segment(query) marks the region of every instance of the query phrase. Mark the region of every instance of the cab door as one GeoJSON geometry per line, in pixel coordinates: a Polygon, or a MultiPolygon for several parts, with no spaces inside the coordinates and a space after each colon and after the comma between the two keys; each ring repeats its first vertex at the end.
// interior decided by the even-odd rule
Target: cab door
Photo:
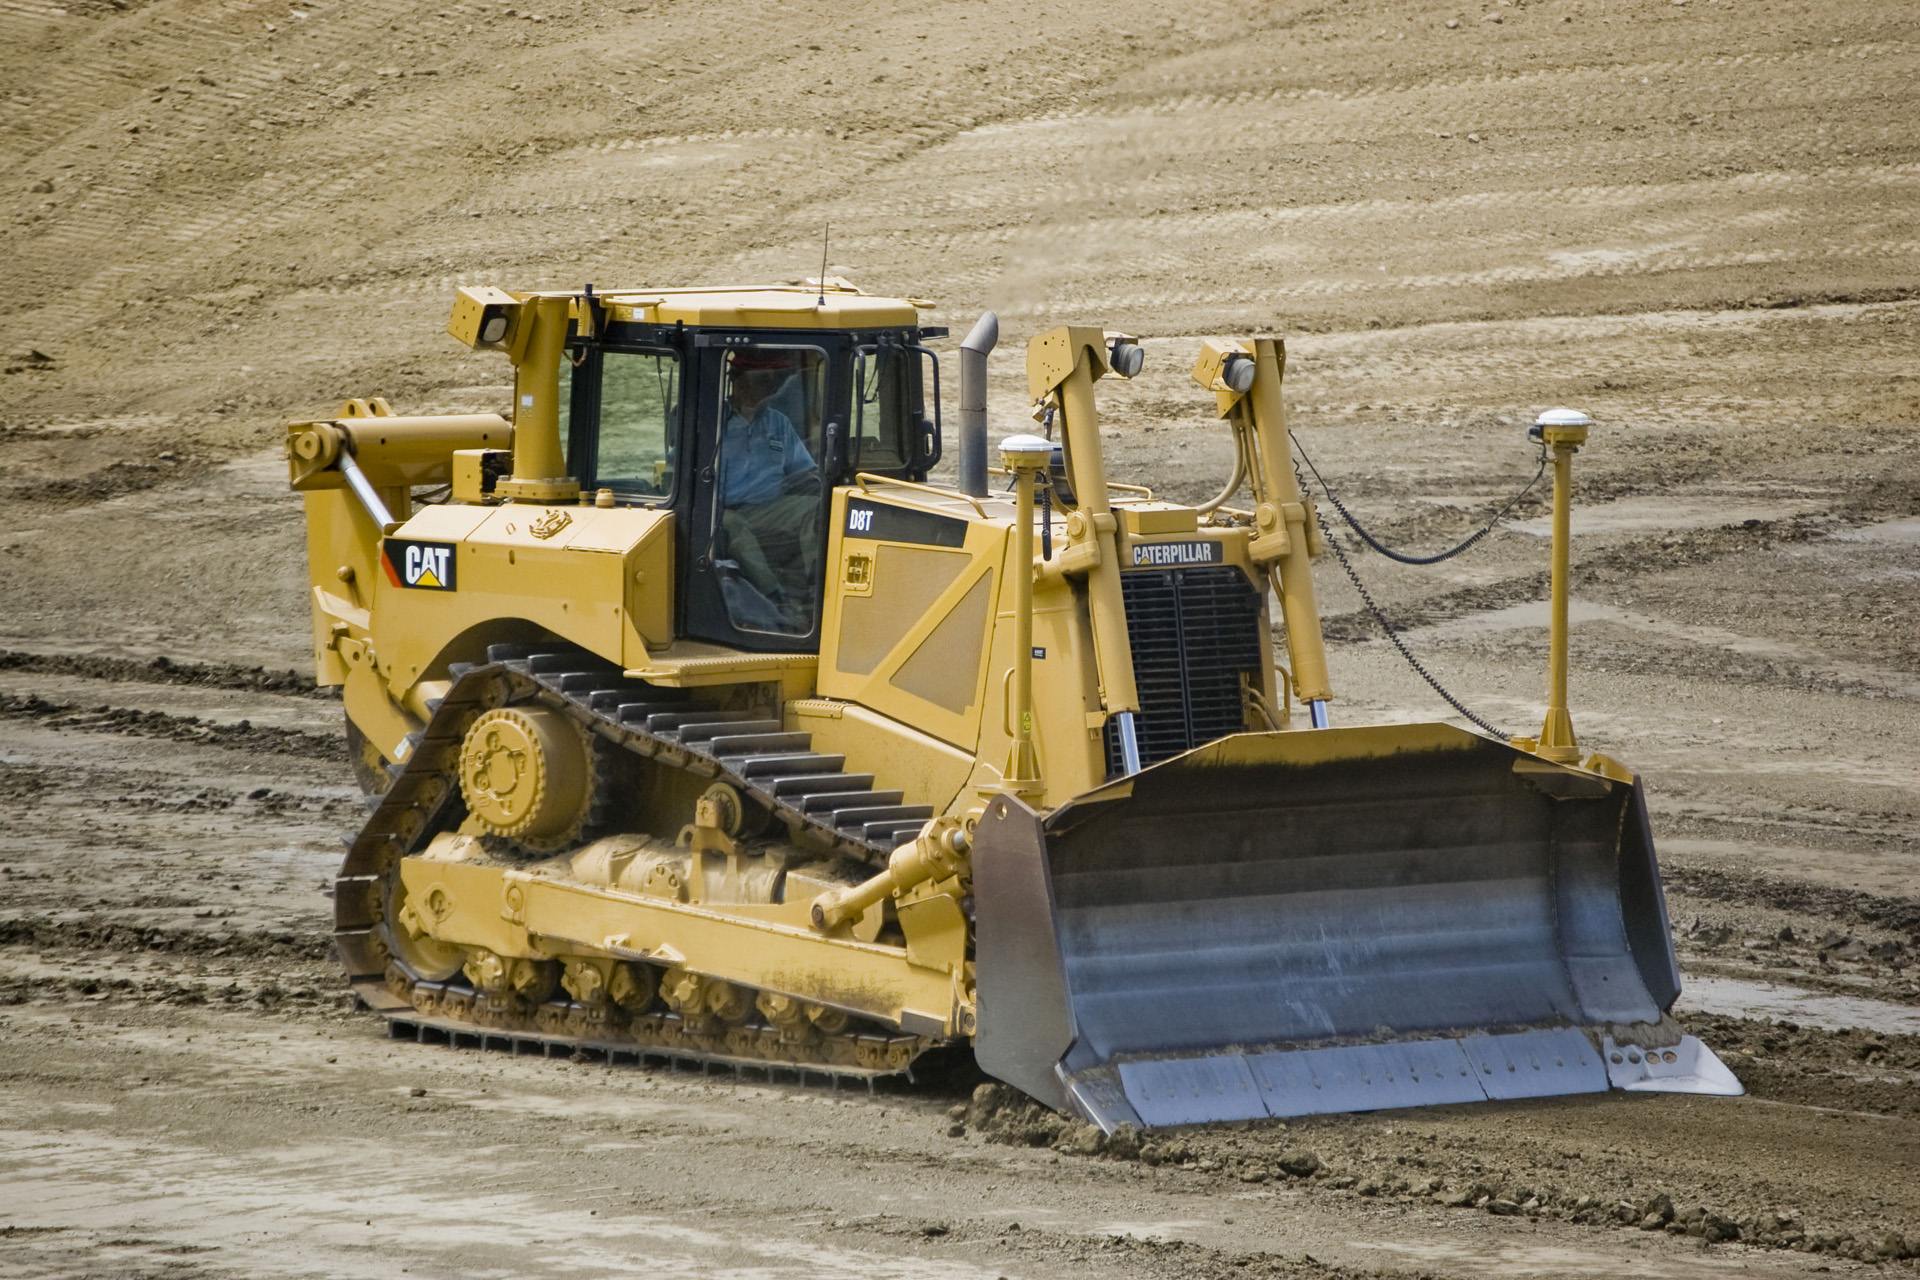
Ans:
{"type": "Polygon", "coordinates": [[[824,579],[828,477],[840,444],[842,416],[833,411],[846,394],[836,378],[838,345],[810,335],[783,337],[702,333],[696,348],[694,462],[682,541],[684,630],[690,636],[751,650],[775,652],[818,652],[824,579]]]}

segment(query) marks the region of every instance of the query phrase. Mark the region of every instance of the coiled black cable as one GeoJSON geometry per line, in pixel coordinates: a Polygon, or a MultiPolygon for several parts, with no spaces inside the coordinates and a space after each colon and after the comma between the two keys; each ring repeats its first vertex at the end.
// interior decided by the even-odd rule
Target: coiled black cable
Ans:
{"type": "MultiPolygon", "coordinates": [[[[1316,508],[1313,513],[1327,547],[1331,549],[1366,607],[1392,645],[1423,680],[1462,717],[1504,742],[1512,736],[1468,708],[1435,678],[1406,645],[1400,633],[1379,607],[1329,528],[1325,518],[1316,508]]],[[[1488,534],[1542,480],[1548,460],[1547,450],[1542,446],[1539,467],[1534,477],[1486,523],[1456,546],[1433,556],[1417,557],[1397,553],[1374,538],[1343,505],[1312,462],[1295,434],[1288,430],[1294,446],[1330,502],[1357,536],[1375,551],[1399,563],[1418,566],[1436,564],[1465,552],[1488,534]]],[[[1296,462],[1294,472],[1303,492],[1307,487],[1296,462]]]]}
{"type": "Polygon", "coordinates": [[[1399,563],[1417,566],[1429,565],[1442,562],[1466,551],[1492,531],[1498,524],[1540,481],[1544,475],[1548,459],[1546,448],[1542,446],[1538,468],[1534,477],[1480,528],[1456,546],[1432,556],[1411,556],[1397,552],[1384,545],[1363,527],[1333,492],[1313,463],[1296,435],[1289,429],[1289,437],[1330,502],[1353,531],[1369,546],[1379,553],[1399,563]]]}

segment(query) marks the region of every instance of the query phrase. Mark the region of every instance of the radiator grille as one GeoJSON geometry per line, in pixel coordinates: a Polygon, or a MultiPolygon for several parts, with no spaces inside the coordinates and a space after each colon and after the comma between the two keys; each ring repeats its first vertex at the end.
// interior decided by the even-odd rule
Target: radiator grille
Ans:
{"type": "MultiPolygon", "coordinates": [[[[1135,679],[1141,705],[1135,728],[1143,766],[1152,764],[1244,728],[1243,675],[1258,689],[1267,660],[1260,641],[1260,596],[1244,573],[1230,565],[1153,571],[1135,570],[1121,574],[1135,679]]],[[[1106,737],[1109,776],[1122,770],[1117,723],[1109,720],[1106,737]]]]}

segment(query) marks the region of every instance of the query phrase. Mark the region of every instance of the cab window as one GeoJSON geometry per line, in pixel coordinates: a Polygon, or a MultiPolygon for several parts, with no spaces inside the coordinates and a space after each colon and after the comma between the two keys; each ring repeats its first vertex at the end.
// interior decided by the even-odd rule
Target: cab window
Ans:
{"type": "Polygon", "coordinates": [[[601,354],[599,409],[592,482],[595,487],[612,489],[616,495],[655,502],[669,496],[673,488],[674,432],[680,398],[680,361],[673,353],[657,351],[607,351],[601,354]]]}
{"type": "Polygon", "coordinates": [[[849,471],[896,472],[908,469],[913,463],[913,433],[920,423],[912,376],[916,356],[912,352],[894,347],[866,347],[855,350],[856,401],[853,428],[848,440],[846,459],[849,471]]]}

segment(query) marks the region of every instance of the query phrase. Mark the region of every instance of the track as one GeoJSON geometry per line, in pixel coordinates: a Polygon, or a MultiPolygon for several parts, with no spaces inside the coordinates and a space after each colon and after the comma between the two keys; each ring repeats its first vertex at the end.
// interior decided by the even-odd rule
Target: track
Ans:
{"type": "Polygon", "coordinates": [[[629,1007],[605,998],[587,1005],[559,993],[534,1001],[508,985],[478,986],[466,976],[434,981],[411,967],[389,914],[400,858],[423,849],[436,834],[457,828],[465,814],[458,773],[460,743],[474,717],[494,707],[537,703],[568,715],[620,750],[663,767],[730,784],[786,824],[793,839],[865,862],[877,862],[933,815],[930,807],[901,805],[899,793],[876,793],[873,776],[843,773],[844,757],[808,751],[809,734],[782,732],[779,722],[703,703],[686,692],[623,678],[619,668],[576,649],[494,645],[486,665],[455,664],[453,684],[433,709],[433,721],[413,736],[360,834],[353,838],[334,887],[336,949],[360,1000],[389,1019],[396,1034],[428,1042],[597,1054],[609,1062],[650,1058],[864,1079],[899,1073],[934,1042],[842,1015],[778,1024],[751,1000],[738,1001],[733,1017],[663,1006],[655,973],[641,981],[648,1001],[629,1007]]]}

